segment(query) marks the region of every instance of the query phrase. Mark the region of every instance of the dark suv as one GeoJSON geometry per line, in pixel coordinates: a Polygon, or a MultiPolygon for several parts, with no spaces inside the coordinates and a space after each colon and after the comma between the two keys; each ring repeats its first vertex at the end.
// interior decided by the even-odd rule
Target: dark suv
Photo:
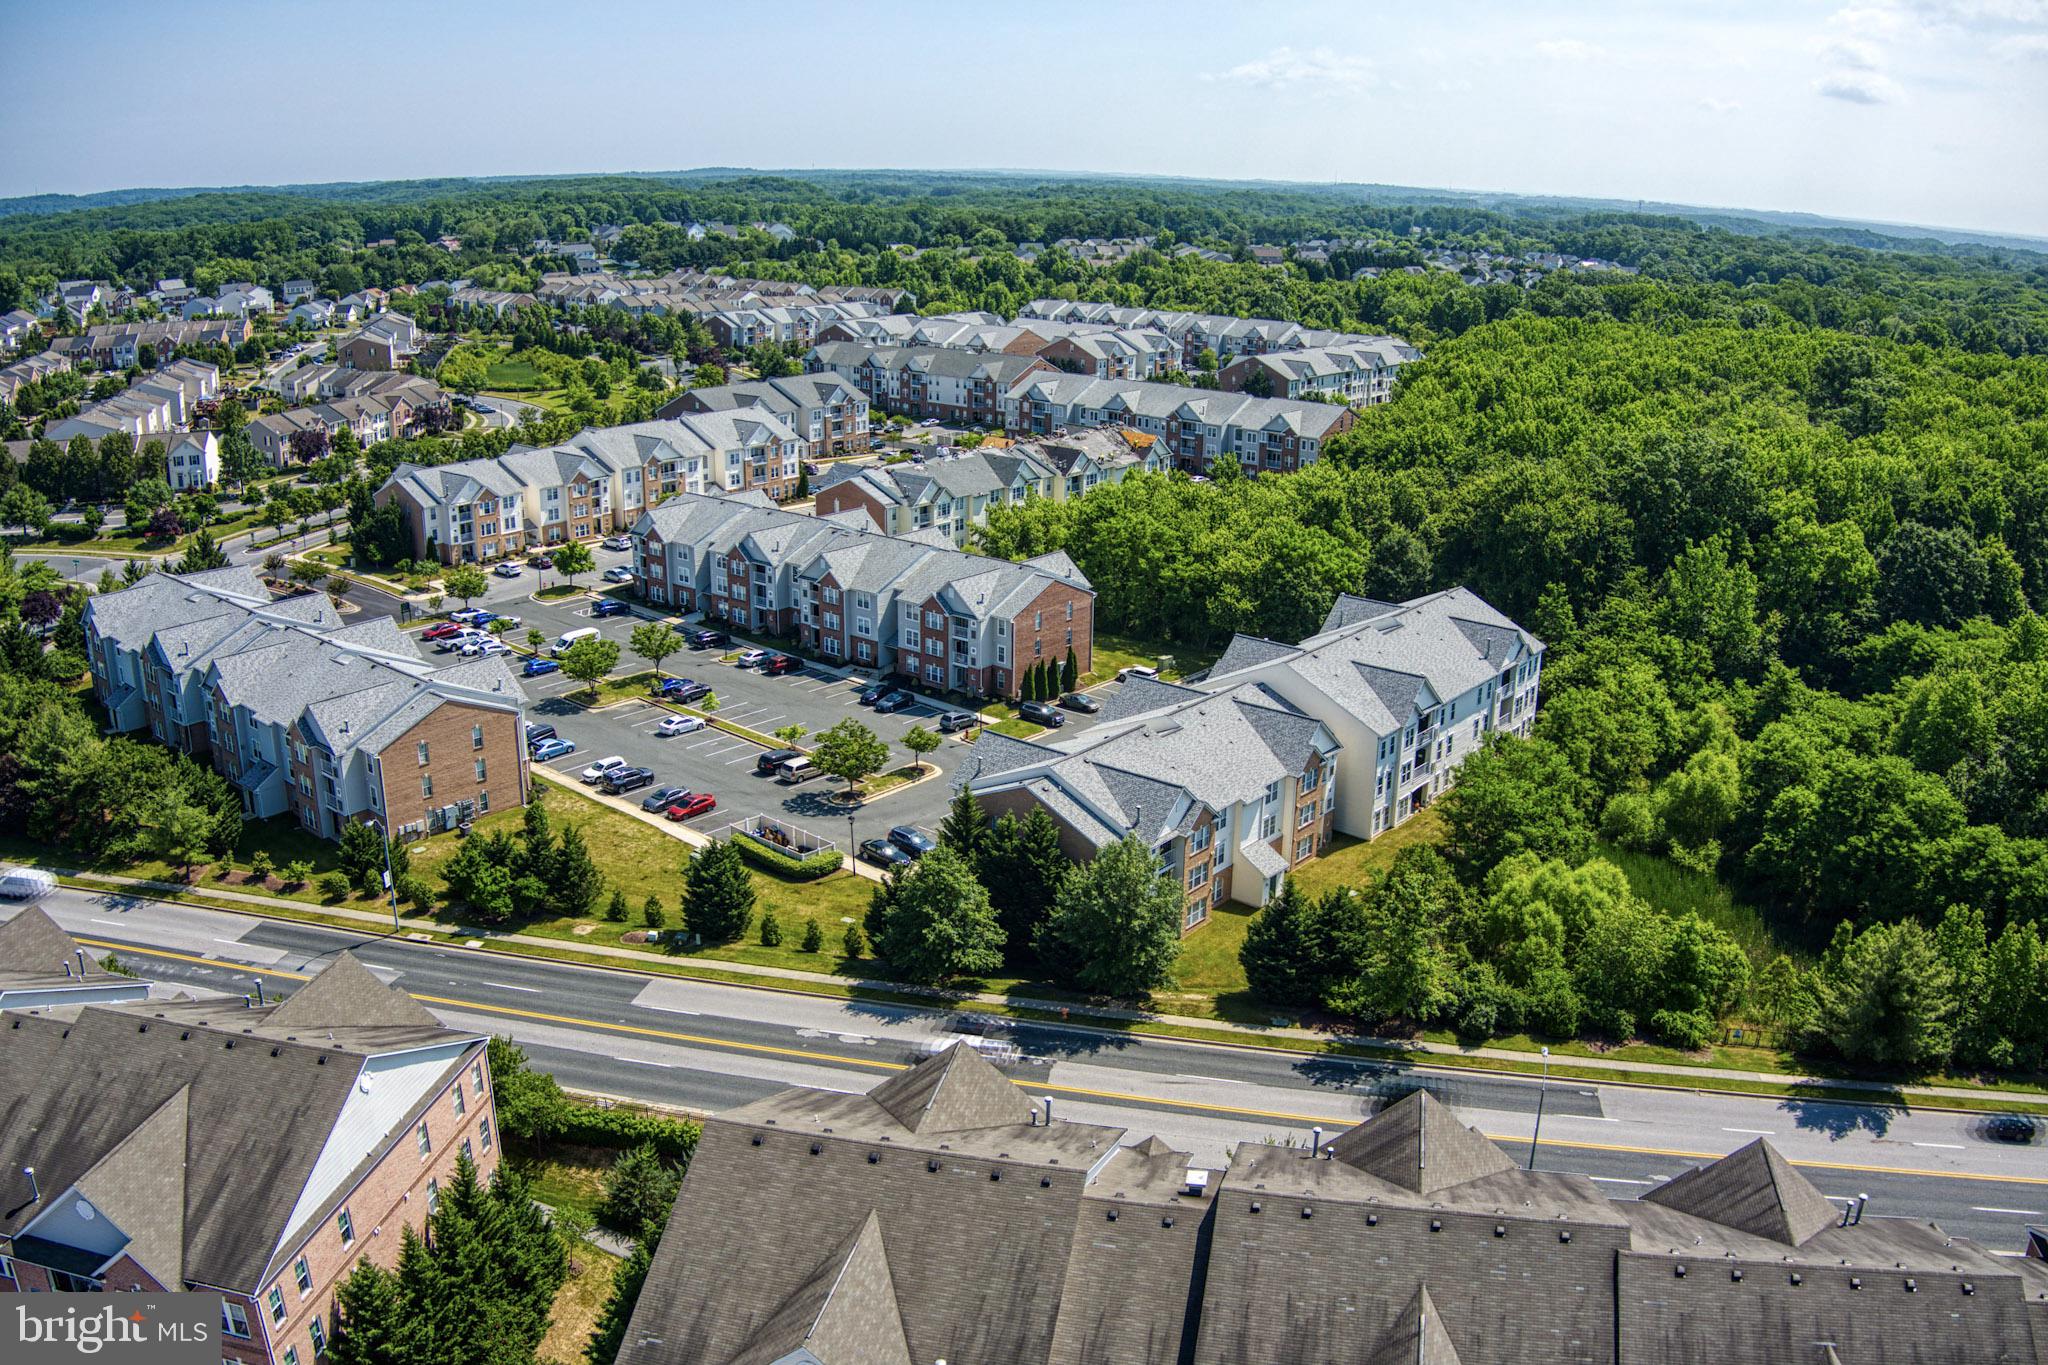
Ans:
{"type": "Polygon", "coordinates": [[[680,704],[692,704],[711,694],[712,687],[700,681],[683,678],[671,678],[654,685],[654,694],[680,704]]]}
{"type": "Polygon", "coordinates": [[[803,661],[795,656],[780,654],[769,659],[762,667],[761,671],[764,675],[771,676],[801,672],[804,666],[803,661]]]}
{"type": "Polygon", "coordinates": [[[773,776],[783,764],[791,760],[805,756],[802,751],[792,748],[784,748],[769,751],[757,756],[756,775],[773,776]]]}
{"type": "Polygon", "coordinates": [[[602,780],[602,787],[609,794],[618,795],[653,784],[655,774],[651,768],[641,767],[626,767],[609,772],[602,780]]]}
{"type": "Polygon", "coordinates": [[[529,748],[545,740],[558,737],[555,725],[544,723],[526,723],[525,728],[525,741],[529,748]]]}
{"type": "Polygon", "coordinates": [[[729,641],[728,635],[721,631],[706,629],[699,629],[684,632],[686,643],[695,650],[726,645],[729,641]]]}
{"type": "Polygon", "coordinates": [[[1048,728],[1058,728],[1066,724],[1066,715],[1052,704],[1041,701],[1031,701],[1027,700],[1019,704],[1019,716],[1024,719],[1048,728]]]}

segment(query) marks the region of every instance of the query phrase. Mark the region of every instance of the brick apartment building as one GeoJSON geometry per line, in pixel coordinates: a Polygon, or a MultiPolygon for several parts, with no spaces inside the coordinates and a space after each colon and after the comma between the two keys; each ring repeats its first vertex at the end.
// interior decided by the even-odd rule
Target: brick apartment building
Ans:
{"type": "Polygon", "coordinates": [[[915,678],[926,689],[1017,697],[1024,672],[1043,660],[1063,663],[1070,649],[1083,673],[1092,666],[1094,589],[1063,553],[1018,564],[945,548],[926,533],[907,539],[880,534],[863,515],[823,518],[780,511],[757,499],[678,496],[643,516],[633,530],[635,571],[649,601],[679,611],[700,611],[750,633],[788,638],[831,661],[915,678]]]}
{"type": "Polygon", "coordinates": [[[1317,461],[1328,438],[1352,426],[1356,417],[1348,407],[1306,399],[1262,398],[1162,383],[1097,379],[1087,375],[1026,374],[1004,395],[1001,425],[1014,434],[1051,434],[1066,429],[1124,427],[1156,438],[1177,469],[1205,476],[1224,453],[1233,454],[1243,473],[1292,472],[1317,461]]]}
{"type": "Polygon", "coordinates": [[[385,617],[344,624],[325,595],[309,594],[273,601],[253,569],[233,567],[191,575],[153,574],[131,588],[92,597],[84,621],[93,686],[115,732],[148,731],[157,741],[210,761],[237,789],[249,817],[290,814],[312,834],[335,840],[348,821],[370,822],[403,837],[433,832],[486,812],[525,804],[531,781],[523,735],[523,695],[501,659],[421,655],[419,641],[385,617]]]}
{"type": "Polygon", "coordinates": [[[1061,373],[1038,356],[929,347],[879,347],[853,342],[835,342],[813,347],[806,357],[807,372],[834,374],[867,395],[875,408],[918,419],[935,419],[958,425],[1003,426],[1006,395],[1026,376],[1061,373]]]}
{"type": "Polygon", "coordinates": [[[1028,1097],[963,1041],[858,1095],[794,1087],[708,1119],[625,1337],[619,1364],[994,1361],[1010,1365],[1714,1365],[2048,1361],[2048,1266],[2038,1239],[2023,1257],[2001,1258],[1922,1219],[1867,1217],[1838,1209],[1762,1138],[1625,1200],[1580,1175],[1529,1171],[1422,1088],[1315,1146],[1238,1142],[1226,1170],[1209,1170],[1157,1138],[1034,1112],[1028,1097]]]}
{"type": "MultiPolygon", "coordinates": [[[[485,1035],[449,1028],[345,953],[283,1000],[156,998],[113,1003],[83,1001],[6,1011],[0,1066],[0,1292],[206,1291],[224,1299],[219,1355],[225,1365],[314,1365],[328,1349],[338,1288],[361,1260],[394,1266],[407,1228],[419,1231],[465,1155],[487,1179],[500,1159],[485,1035]]],[[[0,929],[0,978],[64,983],[58,967],[76,945],[38,909],[28,908],[0,929]]]]}
{"type": "Polygon", "coordinates": [[[781,417],[804,441],[804,457],[813,459],[866,452],[870,447],[868,398],[862,391],[833,374],[814,374],[691,389],[666,404],[656,415],[663,418],[746,409],[767,411],[781,417]]]}
{"type": "Polygon", "coordinates": [[[803,438],[780,416],[763,408],[737,407],[719,412],[691,413],[659,421],[585,430],[558,447],[515,447],[503,455],[434,466],[400,464],[373,496],[378,506],[398,503],[408,532],[411,558],[445,563],[493,561],[562,543],[627,532],[647,509],[672,494],[758,491],[777,501],[792,497],[800,475],[803,438]]]}
{"type": "Polygon", "coordinates": [[[1365,406],[1389,401],[1399,368],[1419,358],[1419,351],[1391,339],[1246,356],[1221,367],[1217,382],[1225,392],[1246,392],[1274,398],[1316,397],[1353,406],[1365,406]]]}

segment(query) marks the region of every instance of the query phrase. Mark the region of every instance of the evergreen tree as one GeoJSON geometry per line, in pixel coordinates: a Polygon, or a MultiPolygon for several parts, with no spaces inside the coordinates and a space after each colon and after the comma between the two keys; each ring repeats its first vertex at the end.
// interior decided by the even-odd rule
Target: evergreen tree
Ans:
{"type": "Polygon", "coordinates": [[[708,943],[730,942],[744,933],[751,919],[756,897],[753,882],[739,850],[729,841],[718,841],[694,851],[685,866],[685,886],[682,909],[684,929],[701,936],[708,943]]]}
{"type": "Polygon", "coordinates": [[[807,919],[800,945],[802,951],[806,953],[817,953],[822,949],[823,934],[817,919],[813,916],[807,919]]]}
{"type": "Polygon", "coordinates": [[[359,822],[350,822],[342,826],[339,859],[341,868],[352,888],[359,893],[367,892],[374,886],[380,886],[385,867],[386,842],[375,826],[359,822]]]}
{"type": "Polygon", "coordinates": [[[625,894],[621,888],[614,887],[605,912],[606,920],[612,922],[623,922],[628,918],[629,908],[625,894]]]}
{"type": "Polygon", "coordinates": [[[759,930],[760,943],[765,947],[779,947],[783,940],[783,933],[779,921],[771,908],[763,913],[759,930]]]}
{"type": "Polygon", "coordinates": [[[1060,684],[1061,692],[1072,692],[1076,687],[1079,680],[1078,660],[1074,649],[1069,645],[1063,662],[1060,684]]]}
{"type": "Polygon", "coordinates": [[[596,1210],[599,1224],[624,1235],[638,1235],[642,1228],[665,1226],[681,1183],[682,1173],[661,1157],[651,1145],[641,1145],[619,1156],[605,1179],[603,1197],[596,1210]]]}
{"type": "Polygon", "coordinates": [[[1934,937],[1914,921],[1872,925],[1859,934],[1847,923],[1840,924],[1819,969],[1815,1034],[1855,1062],[1915,1072],[1946,1061],[1953,1042],[1954,986],[1953,971],[1937,950],[1934,937]]]}
{"type": "Polygon", "coordinates": [[[1279,890],[1251,920],[1238,956],[1253,996],[1273,1004],[1302,1006],[1318,1002],[1324,965],[1311,959],[1308,931],[1309,902],[1292,877],[1284,878],[1279,890]]]}
{"type": "Polygon", "coordinates": [[[227,556],[219,547],[208,529],[201,527],[194,535],[184,555],[174,571],[181,574],[189,574],[226,567],[228,563],[227,556]]]}
{"type": "Polygon", "coordinates": [[[868,937],[864,935],[860,923],[848,924],[842,939],[842,951],[846,958],[857,961],[864,957],[868,950],[868,937]]]}
{"type": "Polygon", "coordinates": [[[650,929],[660,929],[666,925],[666,914],[663,904],[658,895],[650,894],[643,906],[642,912],[644,925],[650,929]]]}
{"type": "Polygon", "coordinates": [[[1063,881],[1051,914],[1036,936],[1039,955],[1058,979],[1095,993],[1132,999],[1169,982],[1178,950],[1184,903],[1183,887],[1163,874],[1157,855],[1134,836],[1128,836],[1077,867],[1063,881]]]}
{"type": "Polygon", "coordinates": [[[1335,923],[1324,926],[1324,942],[1335,942],[1340,952],[1355,946],[1360,956],[1338,968],[1347,974],[1323,990],[1323,1002],[1336,1012],[1378,1020],[1400,1018],[1426,1024],[1440,1017],[1453,1001],[1453,965],[1443,939],[1448,926],[1455,922],[1462,905],[1462,889],[1448,865],[1434,849],[1425,845],[1402,850],[1387,874],[1365,893],[1355,937],[1335,923]]]}
{"type": "Polygon", "coordinates": [[[554,855],[554,879],[549,889],[559,913],[573,917],[588,914],[603,891],[604,877],[591,855],[578,826],[566,825],[554,855]]]}
{"type": "Polygon", "coordinates": [[[328,1358],[330,1365],[404,1365],[408,1326],[403,1317],[403,1300],[396,1275],[365,1258],[360,1260],[337,1292],[331,1323],[328,1358]]]}
{"type": "Polygon", "coordinates": [[[988,824],[974,794],[963,784],[956,793],[938,831],[938,842],[941,847],[949,848],[972,865],[978,861],[980,848],[987,832],[988,824]]]}
{"type": "Polygon", "coordinates": [[[1061,847],[1058,826],[1043,809],[1035,806],[1022,821],[1007,813],[987,831],[978,855],[978,874],[1004,931],[1006,958],[1013,966],[1032,961],[1034,936],[1052,909],[1060,887],[1072,866],[1061,847]]]}

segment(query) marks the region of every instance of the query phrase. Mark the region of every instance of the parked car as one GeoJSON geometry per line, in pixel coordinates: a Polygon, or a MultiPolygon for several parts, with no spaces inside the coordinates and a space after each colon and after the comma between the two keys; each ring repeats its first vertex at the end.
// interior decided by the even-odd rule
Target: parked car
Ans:
{"type": "Polygon", "coordinates": [[[462,646],[460,652],[463,657],[472,658],[492,657],[510,652],[510,647],[495,638],[470,641],[462,646]]]}
{"type": "Polygon", "coordinates": [[[952,712],[941,716],[936,724],[940,733],[951,733],[969,730],[981,723],[981,717],[975,713],[965,712],[952,712]]]}
{"type": "Polygon", "coordinates": [[[887,869],[907,868],[914,860],[911,855],[887,839],[874,838],[863,841],[859,846],[858,856],[871,864],[887,869]]]}
{"type": "Polygon", "coordinates": [[[592,617],[600,619],[631,614],[630,604],[613,599],[603,599],[594,604],[591,613],[592,617]]]}
{"type": "Polygon", "coordinates": [[[1058,705],[1065,709],[1088,714],[1100,712],[1101,703],[1090,695],[1080,692],[1070,692],[1059,696],[1058,705]]]}
{"type": "Polygon", "coordinates": [[[554,725],[542,722],[527,722],[524,727],[524,738],[529,748],[545,740],[557,738],[558,732],[554,725]]]}
{"type": "Polygon", "coordinates": [[[620,795],[652,784],[655,776],[654,771],[646,767],[626,767],[611,770],[603,777],[600,784],[604,791],[613,795],[620,795]]]}
{"type": "Polygon", "coordinates": [[[712,690],[707,684],[689,678],[672,678],[659,681],[653,688],[654,695],[681,704],[692,704],[710,695],[712,690]]]}
{"type": "Polygon", "coordinates": [[[551,658],[531,658],[526,661],[523,670],[524,675],[530,677],[551,674],[560,670],[561,661],[551,658]]]}
{"type": "Polygon", "coordinates": [[[636,577],[632,570],[623,566],[615,566],[604,571],[602,578],[605,582],[619,583],[630,582],[636,577]]]}
{"type": "Polygon", "coordinates": [[[528,558],[528,564],[537,569],[549,569],[553,567],[553,560],[550,554],[544,552],[528,558]]]}
{"type": "Polygon", "coordinates": [[[1157,680],[1159,676],[1158,669],[1150,666],[1140,665],[1134,665],[1120,669],[1117,675],[1117,681],[1122,682],[1135,678],[1157,680]]]}
{"type": "Polygon", "coordinates": [[[478,608],[464,608],[450,613],[449,618],[452,622],[466,626],[481,626],[492,618],[492,613],[486,609],[478,608]]]}
{"type": "Polygon", "coordinates": [[[643,799],[642,809],[649,812],[665,811],[670,805],[677,805],[689,799],[692,794],[687,787],[660,787],[643,799]]]}
{"type": "Polygon", "coordinates": [[[908,709],[916,704],[916,700],[910,693],[898,690],[887,693],[874,703],[874,709],[877,714],[889,714],[908,709]]]}
{"type": "Polygon", "coordinates": [[[860,694],[858,700],[860,705],[869,706],[873,705],[883,697],[895,690],[891,685],[883,683],[876,683],[863,690],[860,694]]]}
{"type": "Polygon", "coordinates": [[[774,676],[801,672],[804,666],[802,660],[794,656],[783,654],[777,654],[768,660],[762,667],[762,671],[765,675],[774,676]]]}
{"type": "Polygon", "coordinates": [[[899,825],[890,829],[887,836],[890,841],[914,858],[920,857],[938,847],[936,841],[913,826],[899,825]]]}
{"type": "Polygon", "coordinates": [[[421,638],[428,641],[437,641],[462,634],[463,626],[454,622],[450,621],[432,624],[423,631],[421,638]]]}
{"type": "Polygon", "coordinates": [[[812,763],[808,757],[800,756],[788,759],[779,766],[776,772],[776,781],[783,785],[797,785],[825,775],[823,770],[812,763]]]}
{"type": "Polygon", "coordinates": [[[57,885],[55,876],[50,872],[33,868],[12,867],[0,872],[0,897],[17,900],[34,900],[50,894],[57,885]]]}
{"type": "Polygon", "coordinates": [[[587,784],[595,784],[612,770],[629,766],[625,758],[615,755],[600,759],[584,769],[580,775],[580,780],[587,784]]]}
{"type": "Polygon", "coordinates": [[[697,629],[683,632],[687,645],[694,649],[700,649],[723,646],[729,643],[729,636],[721,631],[706,629],[697,629]]]}
{"type": "Polygon", "coordinates": [[[713,810],[716,806],[716,799],[710,793],[697,793],[667,808],[667,818],[677,821],[686,820],[713,810]]]}
{"type": "Polygon", "coordinates": [[[1051,704],[1041,701],[1027,701],[1021,702],[1018,709],[1020,717],[1048,728],[1059,728],[1065,724],[1066,718],[1064,713],[1051,704]]]}
{"type": "Polygon", "coordinates": [[[657,734],[666,738],[690,733],[706,728],[708,723],[704,718],[696,716],[670,716],[661,721],[657,728],[657,734]]]}
{"type": "Polygon", "coordinates": [[[805,461],[803,464],[803,470],[805,474],[811,477],[817,477],[821,471],[821,467],[817,461],[805,461]]]}
{"type": "Polygon", "coordinates": [[[786,762],[804,756],[802,751],[792,748],[784,748],[768,751],[758,756],[755,770],[757,775],[766,776],[773,775],[786,762]]]}
{"type": "Polygon", "coordinates": [[[494,566],[493,573],[497,576],[504,578],[518,578],[523,572],[522,567],[516,562],[507,560],[494,566]]]}
{"type": "Polygon", "coordinates": [[[574,742],[560,738],[544,739],[531,747],[531,759],[535,762],[545,763],[575,752],[577,747],[574,742]]]}
{"type": "Polygon", "coordinates": [[[619,551],[631,549],[631,541],[629,537],[624,535],[614,535],[604,539],[602,543],[604,549],[619,551]]]}
{"type": "Polygon", "coordinates": [[[740,652],[735,661],[738,666],[744,668],[754,667],[763,663],[769,658],[769,651],[756,648],[750,648],[740,652]]]}
{"type": "Polygon", "coordinates": [[[519,626],[522,622],[520,616],[504,613],[489,613],[486,620],[482,624],[487,627],[495,622],[503,622],[507,629],[519,626]]]}
{"type": "Polygon", "coordinates": [[[485,632],[466,626],[458,628],[455,634],[443,637],[438,643],[437,647],[440,652],[456,652],[470,644],[488,640],[492,638],[485,632]]]}

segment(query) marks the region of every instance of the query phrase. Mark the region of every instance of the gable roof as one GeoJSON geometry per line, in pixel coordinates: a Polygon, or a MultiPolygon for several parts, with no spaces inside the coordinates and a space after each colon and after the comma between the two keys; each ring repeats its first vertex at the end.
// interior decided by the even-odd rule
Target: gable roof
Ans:
{"type": "Polygon", "coordinates": [[[732,1365],[777,1365],[802,1351],[826,1365],[912,1365],[878,1215],[871,1210],[864,1221],[820,1261],[816,1270],[754,1334],[732,1360],[732,1365]]]}
{"type": "Polygon", "coordinates": [[[1835,1207],[1771,1145],[1759,1138],[1727,1156],[1684,1172],[1642,1196],[1647,1201],[1797,1248],[1839,1220],[1835,1207]]]}

